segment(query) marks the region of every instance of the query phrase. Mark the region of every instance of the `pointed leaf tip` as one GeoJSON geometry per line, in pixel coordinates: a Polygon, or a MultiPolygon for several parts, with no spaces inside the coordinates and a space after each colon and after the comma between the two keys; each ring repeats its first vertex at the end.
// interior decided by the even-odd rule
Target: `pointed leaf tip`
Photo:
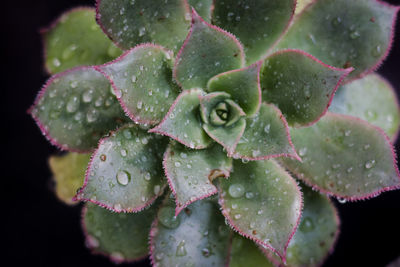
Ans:
{"type": "Polygon", "coordinates": [[[86,173],[86,176],[83,188],[76,194],[76,199],[96,204],[116,212],[137,212],[152,204],[158,196],[162,194],[166,184],[163,173],[162,164],[162,154],[165,149],[167,144],[165,139],[159,136],[151,135],[133,125],[126,125],[100,141],[98,149],[94,153],[86,173]]]}
{"type": "Polygon", "coordinates": [[[202,128],[199,111],[200,102],[199,97],[205,93],[201,89],[184,90],[176,99],[160,124],[150,130],[151,133],[156,133],[167,136],[193,149],[202,149],[208,146],[211,142],[211,140],[202,128]]]}
{"type": "Polygon", "coordinates": [[[231,227],[241,235],[251,239],[257,243],[270,249],[285,261],[287,247],[298,226],[300,219],[302,207],[302,195],[295,181],[285,170],[272,160],[266,161],[253,161],[246,163],[237,160],[233,163],[234,172],[232,172],[230,178],[226,180],[222,179],[219,180],[219,201],[222,208],[222,213],[228,221],[231,227]],[[251,181],[244,183],[246,179],[251,181]]]}
{"type": "Polygon", "coordinates": [[[231,34],[219,28],[204,21],[193,8],[192,11],[192,21],[191,28],[188,35],[177,56],[173,72],[173,75],[178,84],[184,89],[199,88],[205,88],[209,79],[217,74],[231,70],[243,67],[244,63],[244,51],[239,41],[231,34]]]}

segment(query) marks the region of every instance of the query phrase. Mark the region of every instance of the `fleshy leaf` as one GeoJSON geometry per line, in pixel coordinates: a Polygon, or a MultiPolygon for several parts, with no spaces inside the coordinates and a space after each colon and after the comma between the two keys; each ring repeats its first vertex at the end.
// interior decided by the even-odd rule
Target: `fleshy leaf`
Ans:
{"type": "Polygon", "coordinates": [[[227,260],[231,231],[225,224],[223,216],[220,213],[217,204],[211,200],[208,199],[195,202],[188,207],[176,217],[174,217],[174,205],[171,200],[159,210],[157,219],[154,223],[150,235],[150,256],[153,266],[224,266],[227,260]]]}
{"type": "Polygon", "coordinates": [[[229,267],[257,266],[258,267],[274,267],[274,265],[265,257],[263,253],[257,245],[251,240],[243,237],[237,234],[234,234],[232,241],[231,255],[230,258],[229,267]]]}
{"type": "Polygon", "coordinates": [[[149,131],[150,132],[158,133],[169,137],[191,148],[200,149],[207,147],[211,142],[211,140],[202,128],[201,123],[200,112],[199,108],[200,104],[199,96],[203,95],[203,91],[196,89],[184,91],[179,95],[162,121],[159,125],[149,131]]]}
{"type": "Polygon", "coordinates": [[[210,78],[220,73],[235,69],[241,68],[244,64],[244,54],[243,49],[236,37],[221,29],[204,21],[193,8],[192,13],[192,23],[190,31],[182,47],[177,56],[173,73],[176,80],[184,89],[199,88],[206,88],[207,83],[210,78]]]}
{"type": "Polygon", "coordinates": [[[274,160],[264,161],[253,161],[246,163],[242,163],[242,161],[235,160],[233,163],[233,170],[229,179],[219,179],[220,183],[220,204],[223,210],[222,211],[229,223],[238,233],[253,240],[257,243],[269,248],[277,254],[284,260],[286,256],[286,250],[290,240],[295,232],[300,219],[302,204],[302,198],[301,193],[294,179],[281,167],[274,160]]]}
{"type": "Polygon", "coordinates": [[[82,224],[86,237],[86,244],[94,253],[109,256],[112,261],[116,263],[129,262],[140,260],[144,258],[148,255],[148,237],[152,222],[156,216],[157,208],[158,205],[153,206],[139,213],[131,214],[118,214],[88,202],[83,209],[82,224]]]}
{"type": "Polygon", "coordinates": [[[325,114],[336,90],[342,81],[353,69],[340,69],[329,66],[323,63],[310,55],[298,50],[285,50],[276,53],[268,57],[264,62],[261,72],[261,87],[263,91],[263,100],[272,103],[276,104],[285,116],[289,124],[296,126],[309,125],[315,123],[319,118],[325,114]]]}
{"type": "Polygon", "coordinates": [[[394,26],[399,8],[377,0],[361,1],[335,0],[319,0],[310,5],[294,20],[293,25],[278,45],[278,49],[287,48],[300,49],[311,54],[321,60],[325,63],[333,66],[346,68],[351,66],[356,69],[347,79],[353,79],[375,70],[382,62],[389,52],[393,38],[394,32],[394,26]]]}
{"type": "Polygon", "coordinates": [[[184,0],[176,0],[160,1],[155,5],[153,1],[143,0],[120,0],[116,1],[112,0],[97,0],[97,14],[96,18],[105,33],[119,46],[125,49],[132,48],[139,44],[148,42],[152,43],[156,43],[175,51],[179,49],[188,32],[190,24],[190,12],[187,5],[184,0]]]}
{"type": "Polygon", "coordinates": [[[175,213],[176,215],[190,204],[196,201],[210,196],[217,193],[217,189],[211,182],[218,177],[229,177],[230,172],[232,165],[231,159],[227,157],[220,146],[215,144],[209,148],[201,150],[192,150],[178,143],[171,143],[165,154],[163,163],[166,175],[171,189],[176,198],[176,206],[175,213]]]}
{"type": "Polygon", "coordinates": [[[398,103],[394,88],[385,80],[377,74],[371,74],[361,79],[352,82],[345,85],[336,93],[329,111],[338,113],[351,115],[365,120],[372,124],[381,128],[390,136],[393,141],[396,137],[400,126],[400,112],[398,103]]]}
{"type": "Polygon", "coordinates": [[[75,195],[77,191],[83,184],[85,176],[85,172],[87,167],[90,160],[90,154],[69,153],[62,156],[51,156],[49,159],[49,165],[53,175],[55,182],[56,190],[56,194],[59,199],[65,203],[70,205],[72,204],[76,204],[76,202],[72,200],[75,195]]]}
{"type": "Polygon", "coordinates": [[[197,12],[203,19],[209,23],[210,23],[212,10],[214,7],[214,0],[187,0],[187,1],[197,12]]]}
{"type": "Polygon", "coordinates": [[[292,20],[296,5],[296,0],[277,0],[259,1],[255,0],[249,1],[221,0],[216,0],[212,20],[214,24],[234,34],[243,43],[248,63],[252,63],[260,59],[267,51],[283,34],[292,20]]]}
{"type": "Polygon", "coordinates": [[[44,41],[45,66],[49,73],[53,73],[61,72],[74,67],[85,65],[91,65],[102,64],[115,58],[121,54],[121,50],[117,47],[105,36],[100,28],[96,23],[95,18],[95,10],[91,8],[82,7],[70,10],[62,15],[48,28],[41,31],[43,35],[44,41]]]}
{"type": "Polygon", "coordinates": [[[116,212],[137,212],[153,203],[156,198],[162,194],[166,184],[163,173],[162,164],[162,153],[166,150],[167,143],[165,139],[159,136],[149,134],[133,125],[127,125],[100,141],[99,147],[93,155],[88,169],[86,175],[84,186],[77,194],[76,199],[91,202],[116,212]]]}
{"type": "Polygon", "coordinates": [[[357,118],[340,114],[327,113],[318,123],[311,127],[290,130],[294,143],[298,148],[303,161],[302,163],[288,159],[282,159],[283,164],[298,177],[321,192],[348,200],[359,200],[374,197],[385,191],[392,190],[400,187],[400,180],[394,151],[389,139],[380,128],[371,125],[357,118]]]}
{"type": "Polygon", "coordinates": [[[207,87],[209,92],[219,91],[228,93],[236,103],[238,103],[245,113],[249,116],[257,113],[260,107],[261,103],[260,73],[261,62],[257,63],[245,68],[237,70],[229,71],[218,75],[209,80],[207,87]]]}
{"type": "Polygon", "coordinates": [[[287,123],[281,112],[274,106],[270,104],[262,103],[259,113],[252,117],[246,119],[246,128],[236,148],[235,152],[230,155],[236,158],[240,158],[248,160],[263,160],[282,156],[291,157],[295,159],[299,159],[291,140],[287,123]]]}
{"type": "MultiPolygon", "coordinates": [[[[287,267],[299,267],[306,266],[311,267],[320,266],[327,257],[332,252],[338,236],[340,221],[335,207],[326,196],[312,190],[306,186],[302,186],[304,199],[304,207],[300,224],[298,229],[289,244],[287,252],[287,267]]],[[[269,256],[272,262],[277,262],[280,260],[270,253],[269,256]]]]}
{"type": "Polygon", "coordinates": [[[179,93],[180,89],[172,80],[172,53],[159,46],[151,44],[143,44],[136,47],[127,52],[115,61],[105,65],[97,67],[111,82],[118,98],[123,108],[132,120],[138,123],[149,124],[154,124],[160,122],[179,93]]]}
{"type": "Polygon", "coordinates": [[[117,100],[110,89],[111,87],[109,82],[102,74],[90,67],[80,67],[57,74],[50,78],[39,93],[34,104],[29,111],[37,123],[42,132],[50,141],[53,144],[64,150],[83,152],[90,151],[97,146],[99,139],[125,122],[130,120],[125,115],[117,100]]]}
{"type": "Polygon", "coordinates": [[[214,126],[211,124],[203,124],[203,128],[212,139],[222,145],[229,155],[231,155],[235,149],[246,128],[246,121],[244,118],[240,118],[236,123],[230,126],[214,126]]]}

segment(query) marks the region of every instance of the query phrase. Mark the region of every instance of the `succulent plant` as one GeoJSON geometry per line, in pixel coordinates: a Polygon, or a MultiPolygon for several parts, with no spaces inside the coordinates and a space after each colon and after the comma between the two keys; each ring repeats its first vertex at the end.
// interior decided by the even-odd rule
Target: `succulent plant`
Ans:
{"type": "Polygon", "coordinates": [[[97,9],[79,8],[69,11],[43,32],[47,69],[52,76],[46,83],[29,111],[48,140],[68,154],[50,158],[50,165],[57,182],[57,194],[67,203],[85,202],[82,219],[87,245],[96,253],[107,255],[115,262],[135,261],[149,256],[154,266],[270,266],[285,263],[290,266],[319,266],[334,247],[340,225],[336,209],[328,197],[334,197],[342,202],[367,199],[400,187],[400,178],[392,142],[396,138],[400,122],[400,113],[391,85],[378,75],[373,73],[388,54],[393,36],[393,25],[399,8],[376,0],[333,0],[301,1],[296,8],[296,0],[214,0],[170,0],[158,1],[132,0],[97,0],[97,9]]]}

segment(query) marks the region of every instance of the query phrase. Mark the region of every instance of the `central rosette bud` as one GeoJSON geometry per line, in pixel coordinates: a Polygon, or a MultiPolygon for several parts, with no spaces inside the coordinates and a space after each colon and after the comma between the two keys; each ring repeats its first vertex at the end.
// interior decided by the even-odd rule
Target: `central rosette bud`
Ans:
{"type": "Polygon", "coordinates": [[[224,92],[216,92],[206,95],[201,98],[201,116],[204,123],[216,127],[228,127],[234,125],[239,119],[245,115],[242,109],[231,98],[230,100],[230,95],[224,92]]]}

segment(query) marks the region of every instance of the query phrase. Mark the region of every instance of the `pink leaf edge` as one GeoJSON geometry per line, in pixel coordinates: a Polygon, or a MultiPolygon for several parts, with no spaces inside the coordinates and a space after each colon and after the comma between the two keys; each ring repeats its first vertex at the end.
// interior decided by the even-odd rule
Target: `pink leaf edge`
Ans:
{"type": "MultiPolygon", "coordinates": [[[[345,81],[344,80],[344,84],[346,84],[358,79],[362,78],[367,75],[379,69],[380,67],[388,56],[393,46],[395,35],[396,24],[398,13],[400,9],[400,6],[398,6],[392,5],[381,0],[373,0],[377,3],[392,9],[395,11],[395,15],[393,17],[391,28],[391,33],[389,38],[389,42],[385,52],[376,63],[376,64],[371,67],[358,75],[358,76],[352,78],[345,81]]],[[[296,19],[300,18],[303,14],[304,13],[310,9],[318,0],[313,0],[315,1],[310,2],[300,13],[296,15],[296,19]]],[[[294,21],[293,20],[292,24],[296,22],[294,21]]]]}
{"type": "Polygon", "coordinates": [[[297,191],[300,196],[300,212],[292,231],[289,235],[288,239],[284,247],[283,251],[280,251],[268,244],[250,235],[245,233],[236,225],[234,220],[230,217],[224,204],[224,200],[222,196],[222,190],[219,186],[219,199],[218,201],[221,207],[221,210],[229,225],[232,229],[242,236],[249,239],[262,246],[269,249],[277,255],[281,259],[284,264],[286,264],[286,257],[287,249],[291,240],[296,232],[301,220],[303,207],[304,207],[304,203],[301,190],[294,179],[291,179],[292,184],[294,185],[297,191]]]}
{"type": "MultiPolygon", "coordinates": [[[[163,166],[165,174],[169,187],[174,195],[176,207],[175,210],[175,216],[178,216],[180,212],[190,205],[191,204],[199,200],[201,200],[209,197],[218,193],[218,190],[213,184],[214,190],[208,193],[198,197],[194,199],[190,199],[190,200],[184,203],[181,203],[178,199],[177,194],[172,182],[171,176],[168,171],[168,169],[166,163],[168,156],[170,152],[170,148],[169,148],[164,152],[163,166]]],[[[223,172],[224,178],[228,178],[230,175],[231,168],[228,172],[224,171],[223,172]]]]}
{"type": "Polygon", "coordinates": [[[99,206],[107,209],[113,212],[120,213],[122,212],[127,213],[136,213],[141,211],[147,207],[153,204],[157,198],[163,194],[166,187],[166,183],[162,186],[158,194],[151,198],[142,205],[138,206],[134,208],[118,209],[118,210],[113,207],[103,203],[99,201],[88,198],[83,197],[85,188],[86,188],[90,178],[89,177],[91,172],[94,159],[98,156],[98,153],[101,145],[106,141],[115,133],[119,130],[128,127],[125,125],[114,131],[111,131],[107,137],[102,138],[99,142],[98,148],[94,152],[91,156],[88,167],[85,173],[85,178],[83,186],[78,190],[77,194],[73,197],[72,201],[79,201],[90,202],[99,206]]]}
{"type": "Polygon", "coordinates": [[[138,49],[148,47],[158,48],[169,54],[173,52],[159,45],[150,43],[142,43],[126,51],[120,56],[114,60],[106,63],[102,65],[94,66],[94,69],[103,75],[110,82],[114,92],[122,108],[127,116],[133,121],[138,124],[143,124],[150,125],[154,124],[158,122],[157,120],[146,120],[138,118],[134,113],[129,110],[127,106],[122,97],[121,89],[117,88],[111,76],[106,73],[103,68],[104,68],[124,60],[124,58],[138,49]]]}
{"type": "MultiPolygon", "coordinates": [[[[318,267],[322,266],[332,253],[333,253],[338,241],[340,234],[341,221],[337,209],[330,199],[328,197],[328,202],[334,212],[334,219],[337,226],[337,229],[334,234],[333,241],[332,245],[331,246],[326,254],[316,266],[317,267],[318,267]]],[[[261,251],[267,259],[271,261],[274,265],[279,267],[283,267],[281,263],[272,255],[270,251],[267,250],[261,246],[258,246],[261,251]]]]}
{"type": "Polygon", "coordinates": [[[207,147],[208,146],[201,146],[203,145],[195,146],[191,145],[177,137],[171,134],[160,129],[170,115],[172,113],[180,99],[185,95],[190,93],[194,91],[198,91],[202,93],[203,92],[199,89],[193,89],[189,90],[186,90],[180,93],[171,106],[168,112],[163,119],[157,126],[153,128],[148,131],[150,133],[157,133],[171,138],[175,140],[184,145],[193,149],[203,149],[207,147]]]}
{"type": "Polygon", "coordinates": [[[329,108],[333,100],[333,98],[337,90],[342,84],[343,80],[355,69],[352,67],[346,68],[346,69],[334,67],[325,63],[308,53],[302,50],[296,49],[283,49],[285,50],[280,50],[268,56],[269,57],[289,52],[297,53],[305,56],[316,62],[324,67],[329,69],[331,70],[338,71],[342,72],[342,74],[339,79],[339,80],[332,91],[327,105],[323,112],[320,115],[320,116],[313,121],[299,127],[308,127],[316,123],[317,122],[325,115],[329,108]]]}
{"type": "Polygon", "coordinates": [[[104,252],[98,251],[96,251],[96,244],[93,243],[91,235],[88,233],[86,225],[84,221],[85,216],[87,212],[87,208],[85,205],[82,209],[81,214],[81,225],[82,229],[85,239],[85,244],[86,246],[90,251],[93,255],[100,255],[104,257],[109,258],[111,262],[115,263],[113,264],[132,263],[137,262],[143,260],[148,257],[148,254],[143,256],[143,257],[123,259],[115,257],[112,255],[104,252]]]}
{"type": "Polygon", "coordinates": [[[386,141],[388,146],[390,147],[393,158],[393,165],[396,172],[399,180],[397,185],[382,188],[376,191],[366,194],[359,196],[347,196],[339,194],[336,194],[333,192],[322,188],[317,185],[315,185],[309,180],[306,177],[302,176],[290,169],[288,170],[292,173],[307,185],[311,187],[314,190],[324,194],[330,197],[332,196],[338,199],[344,200],[352,202],[363,200],[367,200],[378,196],[382,193],[395,190],[400,189],[400,174],[399,170],[397,166],[397,156],[393,146],[390,139],[384,131],[379,127],[372,125],[365,121],[357,117],[352,116],[348,115],[339,114],[328,112],[329,115],[339,117],[344,117],[350,120],[357,121],[378,132],[383,136],[386,141]]]}
{"type": "MultiPolygon", "coordinates": [[[[203,23],[210,28],[215,30],[219,32],[233,40],[237,45],[240,51],[240,57],[242,64],[241,63],[242,67],[245,63],[245,55],[244,51],[243,46],[237,38],[232,34],[222,29],[203,20],[198,14],[194,8],[192,8],[192,20],[190,29],[188,34],[185,40],[176,57],[176,58],[173,70],[173,77],[176,83],[183,89],[184,89],[182,85],[177,78],[177,67],[179,63],[181,60],[181,55],[187,44],[188,43],[193,31],[193,25],[196,23],[203,23]]],[[[213,8],[214,4],[212,7],[213,8]]]]}
{"type": "Polygon", "coordinates": [[[46,33],[47,33],[52,30],[61,22],[63,18],[71,13],[82,10],[94,11],[96,10],[92,7],[86,6],[79,6],[68,10],[64,12],[60,15],[47,26],[39,29],[39,33],[41,37],[43,56],[44,68],[47,74],[52,74],[47,65],[46,62],[48,48],[46,44],[45,37],[46,33]]]}
{"type": "Polygon", "coordinates": [[[76,71],[85,70],[91,69],[94,70],[94,68],[89,66],[79,66],[60,73],[54,75],[48,79],[39,92],[36,97],[34,103],[27,111],[28,114],[31,115],[34,120],[42,133],[50,143],[59,149],[63,151],[67,151],[79,153],[89,153],[94,150],[90,150],[70,149],[67,145],[59,143],[56,139],[52,138],[46,126],[41,122],[39,118],[32,113],[35,108],[38,104],[40,100],[46,92],[48,87],[52,84],[53,81],[58,79],[63,76],[76,71]]]}
{"type": "Polygon", "coordinates": [[[236,153],[235,152],[228,154],[229,157],[238,158],[252,161],[263,160],[269,160],[274,158],[283,157],[287,157],[292,158],[301,162],[303,162],[301,158],[298,154],[292,141],[288,124],[284,116],[280,110],[274,105],[273,104],[263,103],[271,107],[278,113],[279,117],[284,125],[289,144],[293,151],[292,155],[287,153],[274,154],[256,157],[243,156],[236,153]]]}
{"type": "Polygon", "coordinates": [[[151,225],[151,227],[149,237],[149,256],[151,264],[151,266],[155,267],[159,266],[157,264],[157,262],[154,257],[155,247],[154,239],[157,234],[158,230],[158,214],[151,225]]]}

